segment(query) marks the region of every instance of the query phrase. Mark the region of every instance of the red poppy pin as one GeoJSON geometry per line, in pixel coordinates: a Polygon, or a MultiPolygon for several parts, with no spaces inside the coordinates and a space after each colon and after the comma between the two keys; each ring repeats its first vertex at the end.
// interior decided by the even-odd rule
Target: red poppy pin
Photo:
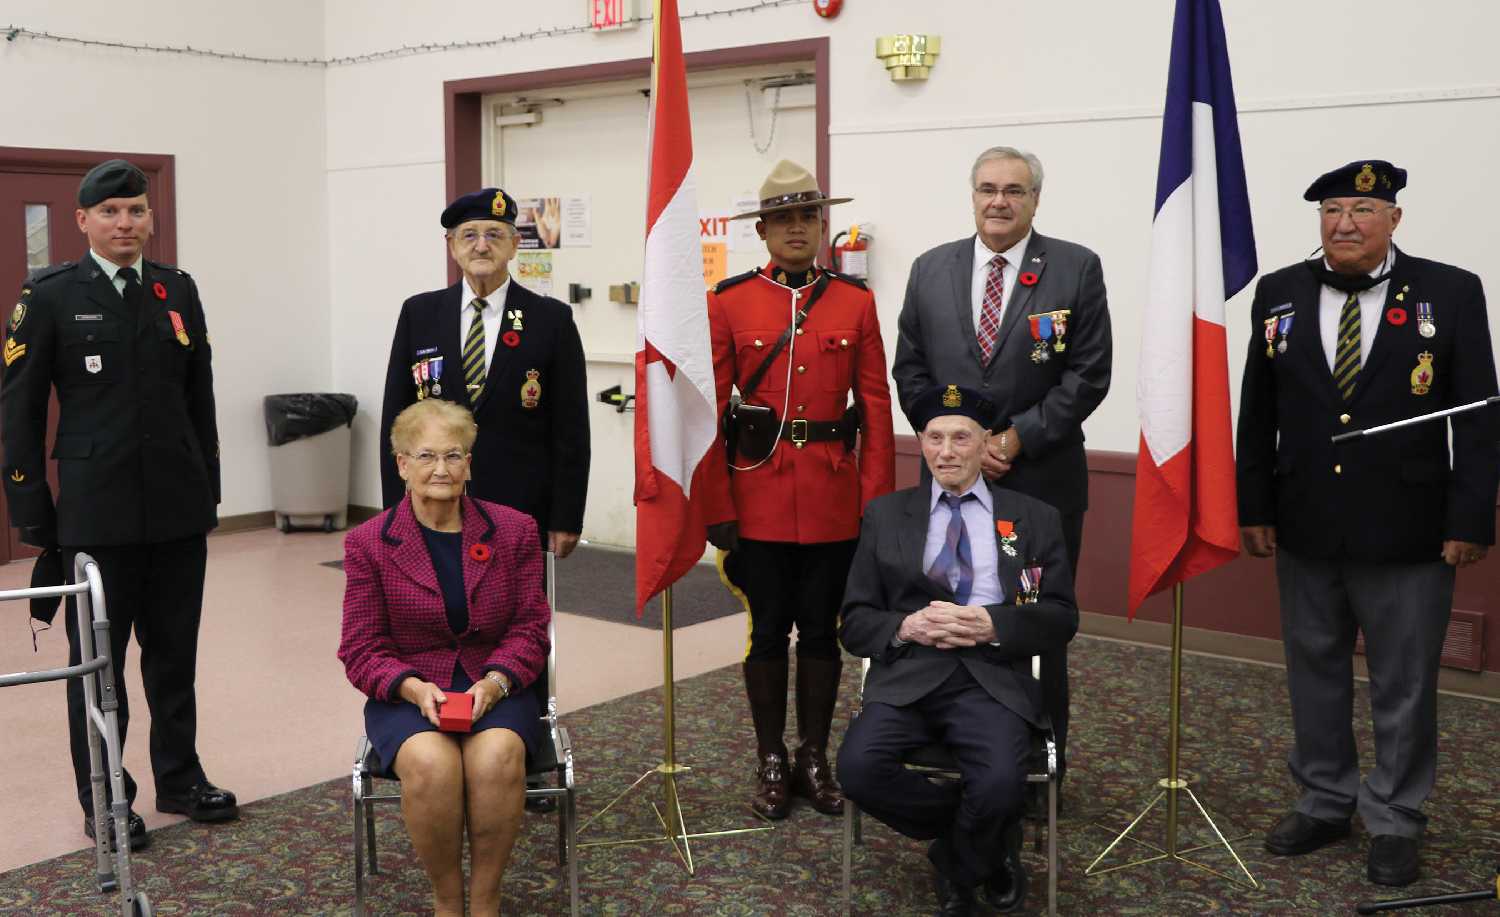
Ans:
{"type": "Polygon", "coordinates": [[[513,330],[508,330],[502,334],[502,341],[509,347],[514,348],[518,346],[521,339],[519,334],[513,330]]]}
{"type": "Polygon", "coordinates": [[[491,555],[490,547],[482,543],[476,543],[470,549],[469,554],[472,559],[478,562],[487,562],[491,555]]]}
{"type": "Polygon", "coordinates": [[[167,291],[164,285],[159,282],[153,283],[153,294],[160,300],[165,301],[167,298],[167,291]]]}
{"type": "Polygon", "coordinates": [[[1386,316],[1388,323],[1393,326],[1403,326],[1407,321],[1408,316],[1405,309],[1400,307],[1393,307],[1387,311],[1386,316]]]}
{"type": "Polygon", "coordinates": [[[1038,273],[1028,271],[1020,274],[1018,279],[1021,285],[1029,287],[1035,285],[1039,279],[1038,273]]]}

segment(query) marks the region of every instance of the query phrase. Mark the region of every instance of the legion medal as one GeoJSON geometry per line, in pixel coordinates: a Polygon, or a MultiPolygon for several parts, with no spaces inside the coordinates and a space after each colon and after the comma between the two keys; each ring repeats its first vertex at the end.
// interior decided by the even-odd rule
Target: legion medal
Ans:
{"type": "Polygon", "coordinates": [[[412,365],[412,373],[416,389],[416,396],[418,400],[424,399],[427,393],[423,384],[421,370],[422,365],[420,362],[412,365]]]}
{"type": "Polygon", "coordinates": [[[1436,331],[1432,305],[1430,302],[1417,302],[1418,331],[1423,338],[1431,338],[1435,336],[1436,331]]]}
{"type": "Polygon", "coordinates": [[[1280,317],[1278,324],[1278,330],[1279,340],[1276,345],[1276,349],[1278,353],[1285,353],[1288,348],[1288,344],[1287,337],[1291,329],[1293,321],[1294,313],[1288,313],[1280,317]]]}
{"type": "Polygon", "coordinates": [[[541,395],[541,387],[539,383],[539,370],[530,368],[526,373],[526,380],[521,389],[521,403],[523,408],[529,410],[534,409],[538,406],[541,395]]]}
{"type": "Polygon", "coordinates": [[[1035,342],[1031,356],[1032,361],[1038,365],[1050,359],[1049,345],[1048,343],[1052,336],[1052,317],[1048,314],[1037,314],[1029,316],[1033,337],[1035,342]]]}
{"type": "Polygon", "coordinates": [[[1412,370],[1410,377],[1411,390],[1414,395],[1424,395],[1429,392],[1434,379],[1434,373],[1432,365],[1433,355],[1429,352],[1424,352],[1418,355],[1418,366],[1412,370]]]}
{"type": "Polygon", "coordinates": [[[1067,328],[1067,323],[1071,310],[1058,310],[1052,314],[1055,342],[1053,346],[1054,351],[1060,353],[1065,351],[1067,346],[1064,338],[1067,328]]]}
{"type": "Polygon", "coordinates": [[[1006,555],[1012,557],[1018,556],[1015,544],[1018,538],[1013,522],[1008,520],[996,520],[996,527],[999,546],[1006,555]]]}
{"type": "Polygon", "coordinates": [[[441,379],[444,358],[440,356],[431,358],[427,361],[429,365],[432,381],[431,390],[431,394],[435,396],[441,396],[442,390],[439,380],[441,379]]]}
{"type": "Polygon", "coordinates": [[[1278,323],[1278,319],[1274,316],[1264,320],[1264,335],[1266,342],[1266,356],[1273,359],[1275,355],[1275,341],[1278,323]]]}
{"type": "Polygon", "coordinates": [[[177,340],[184,347],[190,346],[189,338],[186,332],[184,323],[180,313],[174,310],[169,310],[168,314],[171,320],[177,340]]]}

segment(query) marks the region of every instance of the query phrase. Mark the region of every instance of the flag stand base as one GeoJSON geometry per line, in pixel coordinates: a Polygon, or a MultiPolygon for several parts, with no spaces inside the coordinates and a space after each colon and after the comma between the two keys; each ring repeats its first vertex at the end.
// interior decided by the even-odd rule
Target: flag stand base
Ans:
{"type": "MultiPolygon", "coordinates": [[[[664,842],[669,842],[691,877],[695,872],[691,841],[771,831],[771,824],[727,830],[692,833],[688,832],[678,788],[678,780],[693,769],[676,761],[673,659],[672,592],[670,585],[662,594],[664,673],[664,721],[665,755],[661,763],[643,773],[628,787],[578,828],[580,834],[617,804],[653,777],[661,777],[665,797],[663,805],[650,804],[663,833],[631,838],[578,843],[578,848],[664,842]]],[[[766,821],[750,810],[754,818],[766,821]]]]}
{"type": "Polygon", "coordinates": [[[1238,885],[1257,890],[1260,885],[1233,847],[1232,841],[1243,840],[1249,833],[1227,838],[1179,772],[1183,586],[1180,582],[1174,586],[1171,658],[1171,689],[1169,719],[1169,759],[1168,776],[1157,781],[1158,792],[1135,817],[1094,860],[1085,871],[1085,876],[1094,876],[1160,861],[1175,861],[1196,867],[1238,885]],[[1213,833],[1215,841],[1186,848],[1179,848],[1179,794],[1186,794],[1213,833]],[[1158,846],[1133,835],[1135,831],[1165,798],[1167,812],[1165,846],[1158,846]],[[1185,855],[1221,846],[1226,849],[1245,878],[1220,871],[1185,855]],[[1100,868],[1100,864],[1125,839],[1153,851],[1152,855],[1121,864],[1100,868]]]}

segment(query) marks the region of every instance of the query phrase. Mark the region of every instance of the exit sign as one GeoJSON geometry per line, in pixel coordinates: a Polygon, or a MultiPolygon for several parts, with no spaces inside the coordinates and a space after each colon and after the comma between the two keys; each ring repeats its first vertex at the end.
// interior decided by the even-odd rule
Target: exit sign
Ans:
{"type": "Polygon", "coordinates": [[[586,0],[591,29],[596,32],[608,31],[635,27],[639,25],[637,17],[638,0],[586,0]]]}

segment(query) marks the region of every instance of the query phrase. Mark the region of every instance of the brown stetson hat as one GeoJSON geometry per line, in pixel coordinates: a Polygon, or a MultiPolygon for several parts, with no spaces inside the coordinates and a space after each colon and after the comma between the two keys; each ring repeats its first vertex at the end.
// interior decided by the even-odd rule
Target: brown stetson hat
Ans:
{"type": "Polygon", "coordinates": [[[804,168],[788,160],[780,160],[760,187],[760,205],[758,209],[737,214],[730,219],[734,220],[756,218],[769,213],[812,206],[828,206],[854,200],[850,198],[828,198],[818,187],[816,178],[804,168]]]}

